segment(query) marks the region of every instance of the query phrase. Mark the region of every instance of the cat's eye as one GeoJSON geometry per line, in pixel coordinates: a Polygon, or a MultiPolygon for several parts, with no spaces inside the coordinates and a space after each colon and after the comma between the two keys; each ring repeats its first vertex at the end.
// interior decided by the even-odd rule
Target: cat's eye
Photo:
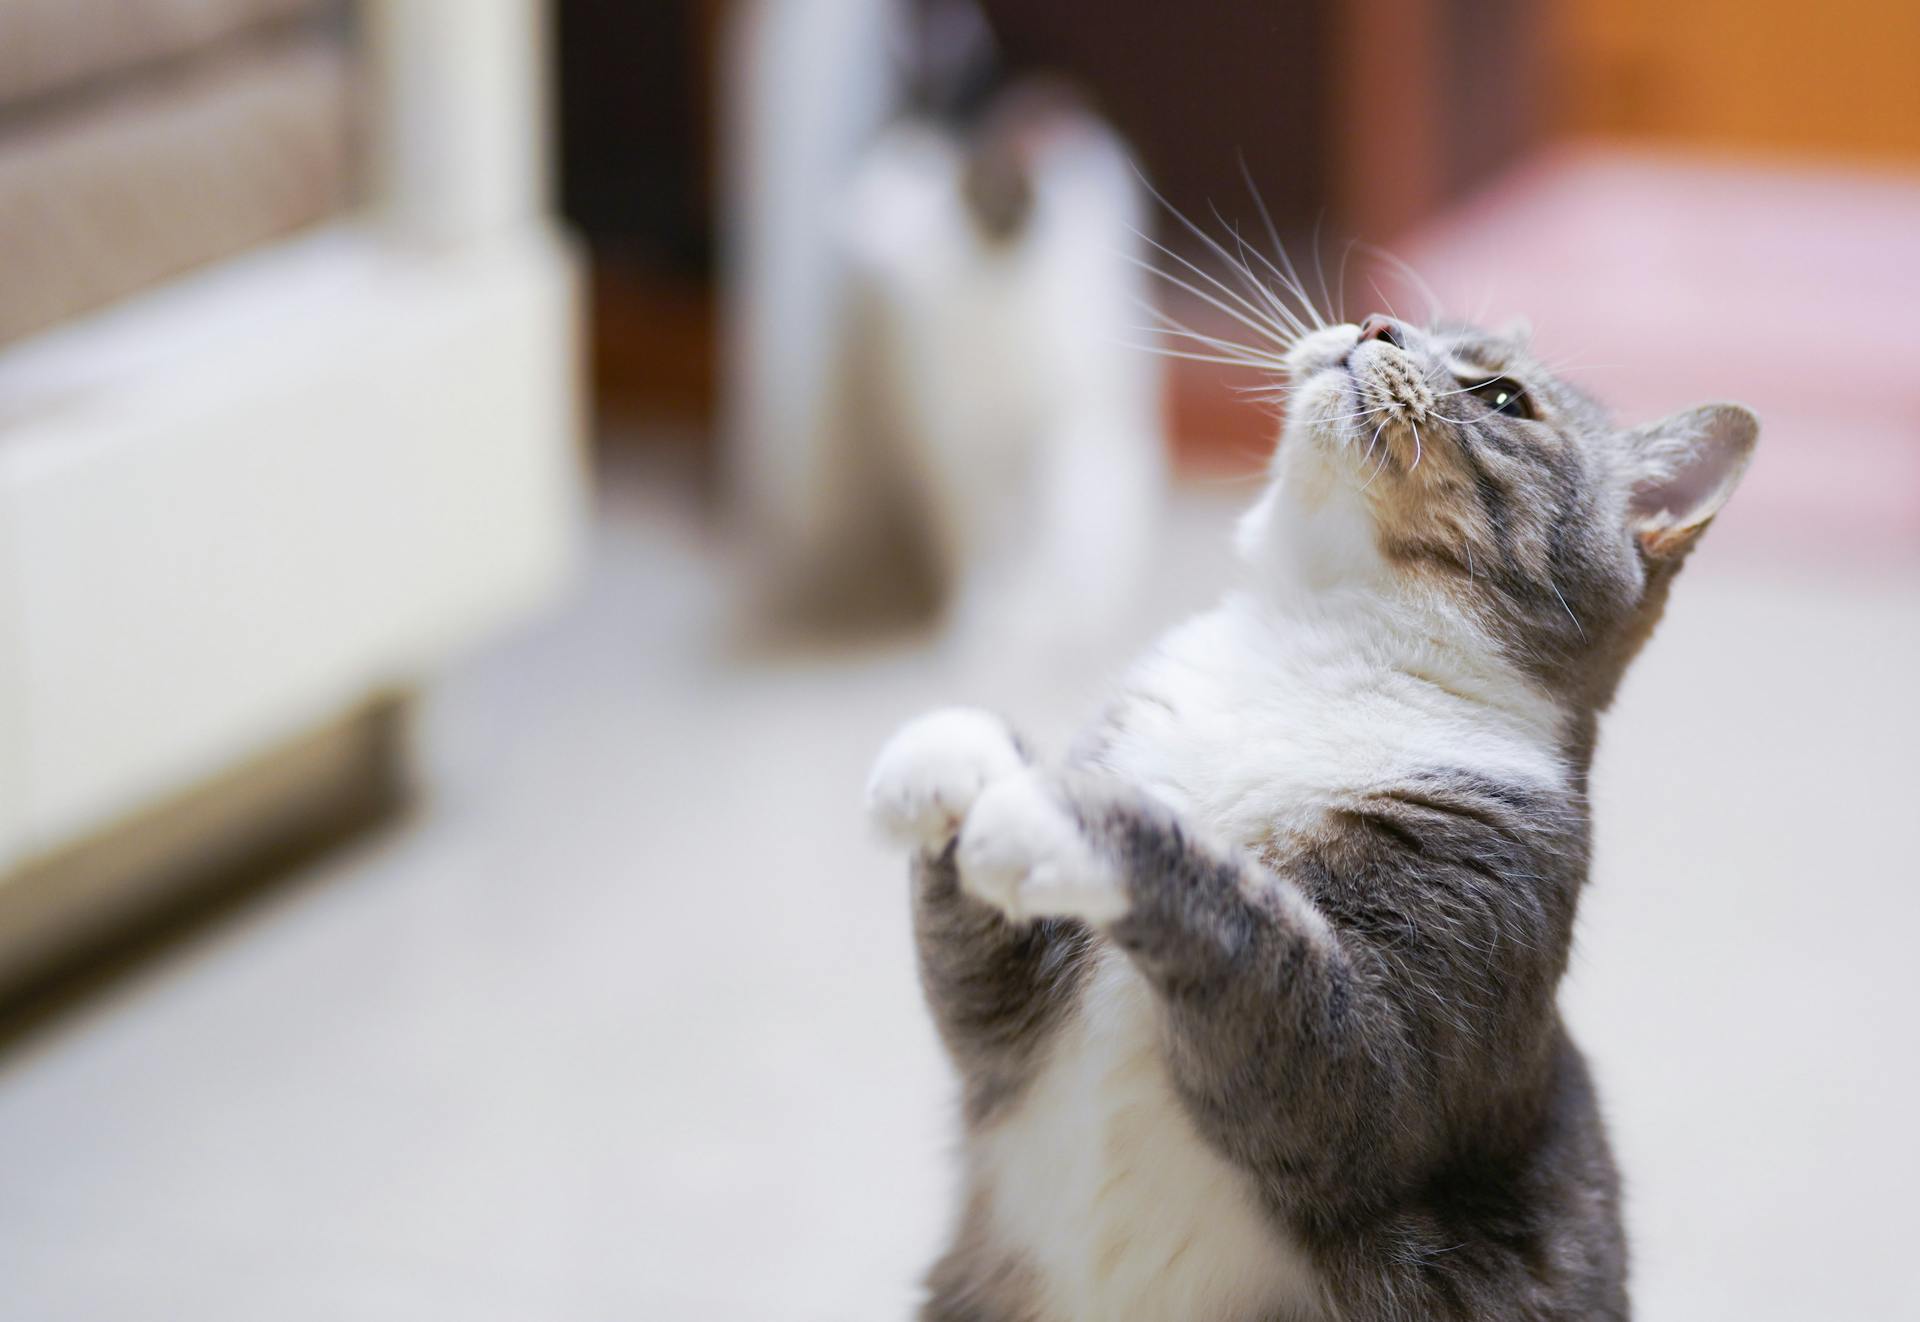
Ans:
{"type": "Polygon", "coordinates": [[[1534,415],[1528,396],[1520,384],[1507,377],[1497,376],[1487,380],[1467,385],[1467,389],[1486,403],[1493,412],[1531,420],[1534,415]]]}

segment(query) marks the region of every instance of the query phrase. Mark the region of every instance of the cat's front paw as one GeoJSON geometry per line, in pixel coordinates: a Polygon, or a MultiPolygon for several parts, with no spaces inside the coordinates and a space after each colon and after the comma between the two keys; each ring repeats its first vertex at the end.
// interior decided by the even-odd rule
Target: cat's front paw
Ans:
{"type": "Polygon", "coordinates": [[[982,791],[991,783],[1022,771],[1027,763],[1004,720],[982,709],[957,707],[933,711],[908,723],[883,747],[867,783],[868,815],[880,833],[899,845],[938,851],[954,838],[982,791]]]}
{"type": "Polygon", "coordinates": [[[977,797],[960,833],[957,859],[961,889],[1015,920],[1068,917],[1096,924],[1112,923],[1126,914],[1129,906],[1124,880],[1117,868],[1094,848],[1071,811],[1042,776],[1030,770],[992,783],[977,797]]]}

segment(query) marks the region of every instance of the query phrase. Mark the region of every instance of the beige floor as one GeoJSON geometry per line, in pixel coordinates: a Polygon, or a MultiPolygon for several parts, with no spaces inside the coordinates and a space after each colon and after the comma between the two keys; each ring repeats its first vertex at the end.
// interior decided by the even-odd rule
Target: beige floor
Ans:
{"type": "MultiPolygon", "coordinates": [[[[608,505],[586,590],[564,613],[455,676],[430,709],[423,733],[435,794],[415,823],[343,856],[0,1062],[0,1319],[602,1319],[900,1319],[944,1219],[947,1082],[912,984],[899,867],[865,839],[857,799],[867,759],[893,722],[935,700],[995,696],[1032,730],[1055,736],[1091,705],[1083,679],[1027,675],[1009,691],[982,694],[931,652],[908,646],[769,652],[734,643],[711,560],[682,518],[633,495],[608,505]]],[[[1915,578],[1759,568],[1707,547],[1618,709],[1598,769],[1599,862],[1567,1003],[1598,1064],[1629,1182],[1642,1317],[1686,1319],[1911,1319],[1920,1306],[1912,1265],[1920,1076],[1920,865],[1914,858],[1920,597],[1915,578]]],[[[1159,582],[1142,593],[1141,630],[1211,593],[1229,492],[1187,493],[1159,582]]]]}

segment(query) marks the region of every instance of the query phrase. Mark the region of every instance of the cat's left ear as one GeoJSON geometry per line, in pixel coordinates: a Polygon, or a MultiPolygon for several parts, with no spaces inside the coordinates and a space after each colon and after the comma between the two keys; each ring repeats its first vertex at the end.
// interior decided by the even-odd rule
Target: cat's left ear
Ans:
{"type": "Polygon", "coordinates": [[[1645,554],[1656,560],[1674,558],[1689,549],[1723,506],[1741,478],[1753,453],[1759,424],[1752,412],[1738,404],[1718,403],[1688,409],[1626,433],[1633,469],[1628,513],[1634,535],[1645,554]]]}

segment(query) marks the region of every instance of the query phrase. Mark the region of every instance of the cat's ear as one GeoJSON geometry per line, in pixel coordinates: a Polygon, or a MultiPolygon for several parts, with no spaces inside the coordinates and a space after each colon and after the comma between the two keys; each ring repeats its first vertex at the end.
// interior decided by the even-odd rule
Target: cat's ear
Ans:
{"type": "Polygon", "coordinates": [[[1752,456],[1759,422],[1749,410],[1737,404],[1719,403],[1688,409],[1626,433],[1632,469],[1628,516],[1638,544],[1651,559],[1669,559],[1687,551],[1730,497],[1752,456]]]}

